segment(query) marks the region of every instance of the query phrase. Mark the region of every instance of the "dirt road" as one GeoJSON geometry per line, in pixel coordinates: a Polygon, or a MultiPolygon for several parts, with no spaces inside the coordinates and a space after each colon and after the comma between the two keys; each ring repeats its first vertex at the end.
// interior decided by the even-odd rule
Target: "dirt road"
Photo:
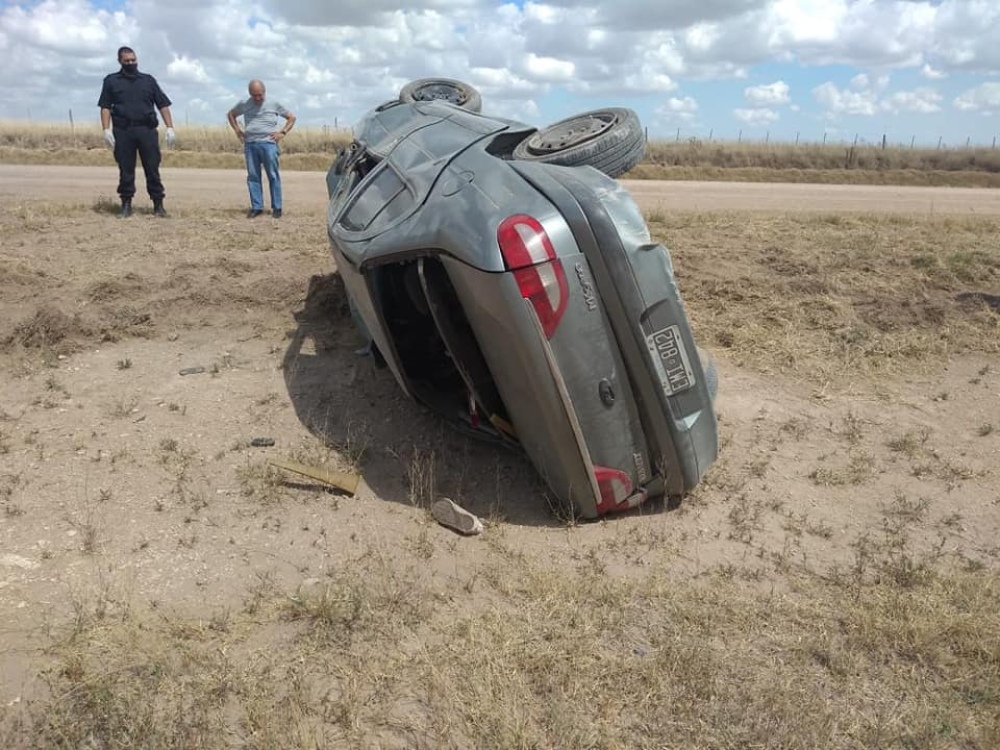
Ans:
{"type": "MultiPolygon", "coordinates": [[[[872,186],[764,183],[688,182],[625,180],[624,184],[643,209],[692,210],[753,210],[786,212],[793,211],[992,215],[1000,214],[1000,191],[980,188],[872,186]]],[[[61,201],[78,199],[82,202],[90,202],[101,196],[114,197],[117,178],[115,168],[88,167],[0,165],[0,199],[15,196],[61,201]]],[[[232,205],[233,186],[243,182],[241,171],[209,169],[164,169],[162,173],[170,205],[232,205]]],[[[317,172],[284,172],[283,185],[287,206],[313,209],[323,207],[326,199],[325,176],[317,172]]]]}

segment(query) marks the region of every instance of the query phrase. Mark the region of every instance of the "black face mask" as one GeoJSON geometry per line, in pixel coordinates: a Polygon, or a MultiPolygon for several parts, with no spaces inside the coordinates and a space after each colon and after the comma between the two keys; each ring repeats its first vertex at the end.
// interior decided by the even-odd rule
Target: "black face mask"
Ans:
{"type": "Polygon", "coordinates": [[[121,71],[124,75],[129,76],[135,76],[138,71],[138,67],[137,63],[125,63],[121,65],[121,71]]]}

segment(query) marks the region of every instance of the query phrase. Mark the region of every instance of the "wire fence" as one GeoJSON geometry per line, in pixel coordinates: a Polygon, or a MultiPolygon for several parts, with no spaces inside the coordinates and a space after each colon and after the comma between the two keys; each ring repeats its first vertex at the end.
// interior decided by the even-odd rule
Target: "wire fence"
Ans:
{"type": "MultiPolygon", "coordinates": [[[[807,138],[798,133],[789,140],[773,139],[770,130],[755,138],[740,130],[732,137],[721,138],[713,128],[706,134],[677,128],[672,134],[661,136],[646,134],[645,164],[672,168],[790,170],[866,170],[883,172],[898,170],[929,172],[958,172],[1000,175],[1000,153],[995,135],[987,143],[977,142],[970,136],[956,143],[949,143],[941,136],[933,144],[919,143],[915,135],[901,142],[884,133],[873,138],[859,132],[848,138],[826,132],[807,138]]],[[[0,149],[44,151],[56,158],[64,150],[103,150],[105,146],[97,122],[78,126],[72,110],[68,110],[68,123],[9,121],[0,123],[0,149]]],[[[333,125],[299,125],[282,145],[285,154],[318,159],[321,163],[351,141],[352,133],[335,119],[333,125]]],[[[242,153],[242,146],[227,124],[180,126],[177,152],[223,158],[242,153]]]]}
{"type": "MultiPolygon", "coordinates": [[[[935,141],[920,140],[919,144],[915,134],[903,140],[884,132],[873,137],[857,132],[852,137],[824,132],[817,137],[803,137],[801,131],[795,133],[794,139],[785,136],[772,138],[770,130],[766,130],[763,137],[745,134],[743,129],[738,130],[735,137],[717,136],[714,128],[710,129],[706,138],[703,132],[685,132],[680,126],[671,134],[655,134],[651,139],[648,127],[645,127],[646,142],[689,142],[783,145],[833,145],[887,149],[984,149],[997,150],[999,134],[985,140],[968,136],[963,139],[954,139],[939,135],[935,141]]],[[[337,116],[331,124],[305,126],[313,132],[321,132],[326,139],[339,142],[345,134],[351,132],[349,127],[341,127],[337,116]]],[[[68,119],[71,136],[76,132],[73,109],[68,109],[68,119]]],[[[196,124],[194,128],[206,131],[216,130],[217,126],[196,124]]],[[[190,127],[186,112],[184,118],[185,128],[190,127]]],[[[31,109],[28,109],[28,119],[31,123],[31,109]]]]}
{"type": "Polygon", "coordinates": [[[707,137],[701,132],[686,132],[679,128],[671,134],[650,135],[648,126],[645,130],[647,142],[691,142],[748,144],[809,146],[822,145],[832,145],[887,149],[983,149],[996,150],[998,146],[998,134],[984,140],[967,136],[963,139],[947,139],[942,134],[932,141],[920,140],[915,134],[903,140],[885,133],[871,137],[858,132],[851,137],[824,132],[818,137],[803,137],[802,132],[796,132],[794,138],[782,137],[772,138],[771,131],[766,131],[763,137],[746,134],[741,128],[734,137],[717,137],[715,129],[709,130],[707,137]]]}

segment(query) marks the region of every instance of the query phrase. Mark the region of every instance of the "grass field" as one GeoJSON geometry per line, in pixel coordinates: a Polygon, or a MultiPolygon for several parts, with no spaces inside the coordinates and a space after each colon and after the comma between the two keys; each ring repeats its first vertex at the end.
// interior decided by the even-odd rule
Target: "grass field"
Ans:
{"type": "Polygon", "coordinates": [[[6,254],[0,258],[0,363],[26,398],[0,411],[0,527],[27,544],[68,516],[74,535],[37,564],[82,572],[83,584],[53,599],[69,616],[43,618],[32,631],[44,690],[26,700],[0,704],[0,748],[42,750],[77,748],[400,748],[986,750],[1000,748],[1000,558],[996,469],[1000,338],[1000,222],[990,218],[651,213],[645,216],[655,237],[672,248],[680,285],[698,337],[722,362],[722,456],[703,484],[677,507],[581,526],[566,518],[520,525],[509,518],[532,486],[457,458],[457,439],[423,440],[418,410],[389,412],[395,387],[381,376],[346,378],[356,358],[342,291],[328,268],[321,212],[250,226],[234,211],[181,209],[164,238],[152,217],[115,223],[113,203],[60,205],[42,203],[0,207],[6,254]],[[350,461],[371,481],[401,482],[397,506],[388,496],[373,504],[287,483],[211,430],[233,412],[262,416],[287,405],[265,377],[249,399],[233,389],[255,374],[305,367],[308,358],[326,357],[321,382],[333,416],[366,438],[361,448],[311,435],[298,448],[313,460],[350,461]],[[230,553],[239,561],[222,595],[199,609],[138,593],[128,570],[162,554],[172,579],[198,572],[196,586],[211,587],[214,563],[230,553]],[[160,347],[173,375],[179,348],[193,358],[199,335],[225,353],[203,381],[166,379],[152,390],[162,402],[147,409],[131,391],[150,359],[160,347]],[[488,511],[487,533],[474,541],[443,534],[426,513],[429,499],[444,492],[488,511]],[[90,494],[60,509],[45,480],[67,467],[86,474],[90,494]],[[317,341],[313,356],[249,356],[246,346],[285,350],[293,324],[317,341]],[[984,363],[931,393],[934,373],[961,373],[971,360],[984,363]],[[135,424],[150,425],[150,443],[116,440],[135,424]],[[112,385],[103,407],[87,394],[99,376],[112,385]],[[263,540],[272,540],[267,564],[247,574],[263,540]],[[145,512],[141,537],[120,521],[145,512]],[[131,483],[143,491],[122,507],[131,483]],[[293,569],[296,585],[271,571],[293,569]]]}
{"type": "MultiPolygon", "coordinates": [[[[975,568],[953,570],[910,546],[911,512],[887,512],[885,529],[858,543],[855,560],[840,571],[788,571],[779,588],[748,585],[739,569],[695,583],[679,581],[664,569],[628,579],[604,574],[584,562],[556,574],[496,539],[474,575],[459,577],[451,594],[385,561],[388,550],[373,548],[303,591],[280,591],[266,580],[240,604],[201,621],[127,606],[116,589],[79,604],[78,620],[51,644],[50,702],[34,706],[34,717],[9,727],[5,747],[246,748],[605,748],[963,748],[990,750],[1000,745],[1000,646],[1000,577],[975,568]]],[[[425,560],[445,552],[424,539],[425,560]]]]}
{"type": "MultiPolygon", "coordinates": [[[[679,142],[651,141],[643,162],[628,175],[633,178],[684,180],[708,180],[1000,187],[1000,148],[943,149],[890,147],[863,145],[705,142],[693,139],[679,142]]],[[[0,123],[0,163],[110,165],[114,161],[103,142],[99,128],[17,122],[0,123]]],[[[241,145],[227,126],[178,127],[178,146],[164,154],[164,165],[179,167],[239,168],[243,165],[241,145]]],[[[300,170],[327,170],[337,150],[350,141],[350,130],[298,127],[282,144],[285,168],[300,170]]]]}

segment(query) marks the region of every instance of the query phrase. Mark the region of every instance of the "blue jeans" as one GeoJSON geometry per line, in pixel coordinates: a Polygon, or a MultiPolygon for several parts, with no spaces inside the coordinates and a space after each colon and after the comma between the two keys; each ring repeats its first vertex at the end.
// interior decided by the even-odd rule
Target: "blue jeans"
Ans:
{"type": "Polygon", "coordinates": [[[262,169],[266,173],[269,185],[271,209],[282,209],[282,194],[279,170],[279,148],[277,143],[272,141],[247,141],[244,145],[248,185],[252,210],[263,210],[262,169]]]}

